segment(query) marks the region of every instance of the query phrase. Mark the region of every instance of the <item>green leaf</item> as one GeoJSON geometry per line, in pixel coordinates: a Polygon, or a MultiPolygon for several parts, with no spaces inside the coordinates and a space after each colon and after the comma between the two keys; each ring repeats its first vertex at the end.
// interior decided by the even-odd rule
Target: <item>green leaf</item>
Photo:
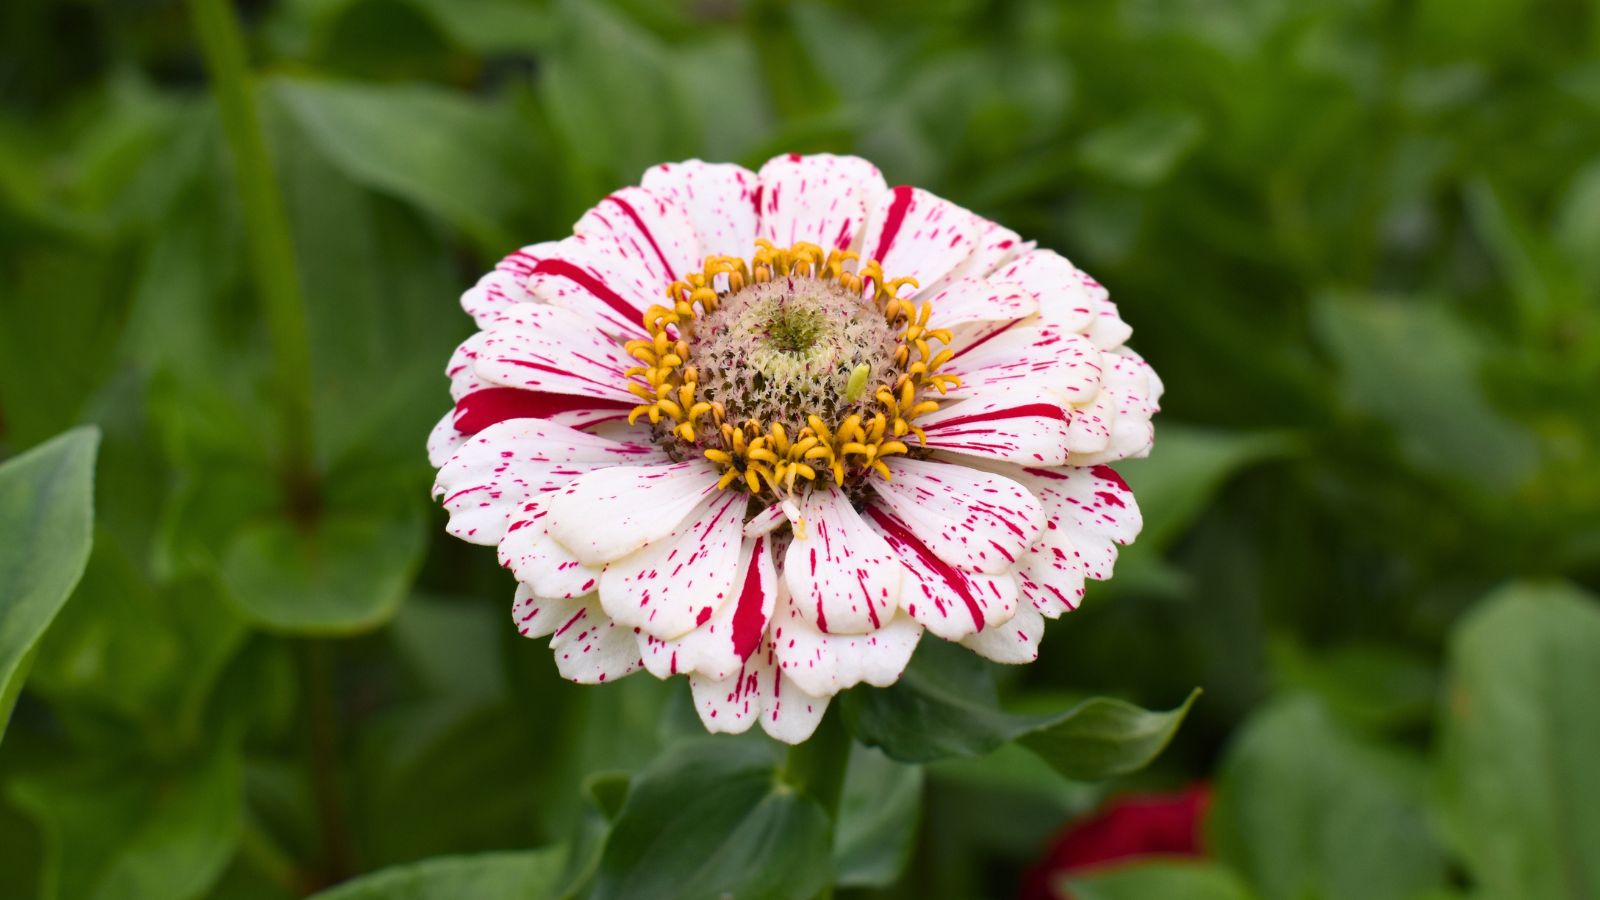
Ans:
{"type": "Polygon", "coordinates": [[[1295,445],[1287,435],[1258,432],[1232,432],[1162,421],[1158,430],[1157,447],[1148,458],[1120,461],[1115,467],[1137,497],[1144,524],[1135,546],[1162,550],[1183,533],[1229,479],[1254,465],[1289,452],[1295,445]]]}
{"type": "Polygon", "coordinates": [[[1600,712],[1593,693],[1600,681],[1600,608],[1592,596],[1562,585],[1513,584],[1495,593],[1461,623],[1450,643],[1448,691],[1441,711],[1443,792],[1446,820],[1462,859],[1488,896],[1510,900],[1586,900],[1600,895],[1600,794],[1600,712]]]}
{"type": "Polygon", "coordinates": [[[537,850],[435,858],[416,863],[391,867],[360,877],[313,896],[319,900],[455,900],[459,898],[517,898],[521,900],[538,900],[555,897],[566,848],[558,845],[537,850]]]}
{"type": "Polygon", "coordinates": [[[1274,703],[1255,715],[1237,736],[1221,768],[1209,827],[1216,854],[1245,875],[1265,900],[1299,900],[1310,896],[1327,900],[1407,900],[1444,883],[1444,855],[1431,834],[1423,805],[1424,771],[1416,761],[1347,734],[1321,705],[1305,697],[1274,703]]]}
{"type": "Polygon", "coordinates": [[[837,887],[890,887],[898,880],[912,856],[922,809],[923,769],[919,766],[898,763],[878,751],[853,744],[834,834],[833,859],[837,887]]]}
{"type": "Polygon", "coordinates": [[[1383,421],[1393,429],[1407,458],[1420,467],[1493,488],[1511,488],[1524,480],[1538,462],[1538,447],[1527,432],[1488,403],[1482,385],[1487,352],[1480,338],[1438,304],[1329,296],[1316,306],[1316,329],[1340,365],[1345,401],[1356,411],[1383,421]]]}
{"type": "Polygon", "coordinates": [[[1560,206],[1553,234],[1558,245],[1579,270],[1585,285],[1591,292],[1600,288],[1600,254],[1596,254],[1593,248],[1600,246],[1600,160],[1596,160],[1574,174],[1560,206]]]}
{"type": "Polygon", "coordinates": [[[1079,148],[1080,161],[1089,171],[1108,179],[1139,188],[1152,187],[1169,177],[1184,157],[1200,143],[1204,133],[1202,122],[1193,113],[1165,110],[1144,110],[1125,120],[1093,132],[1084,138],[1079,148]]]}
{"type": "Polygon", "coordinates": [[[1046,722],[1020,737],[1022,744],[1032,750],[1069,778],[1080,780],[1096,780],[1137,771],[1152,762],[1168,744],[1200,693],[1196,688],[1178,708],[1166,711],[1149,711],[1130,703],[1112,698],[1091,698],[1063,713],[1045,718],[1046,722]]]}
{"type": "Polygon", "coordinates": [[[233,853],[240,833],[242,801],[238,752],[224,745],[199,758],[164,767],[145,761],[119,759],[113,754],[99,755],[88,769],[27,776],[13,782],[11,792],[15,801],[35,818],[45,836],[46,848],[43,895],[61,900],[113,900],[158,897],[182,900],[203,894],[219,875],[233,853]]]}
{"type": "Polygon", "coordinates": [[[566,203],[574,212],[585,208],[618,184],[634,183],[648,167],[662,161],[695,156],[698,145],[697,107],[686,99],[669,52],[655,36],[643,30],[605,4],[564,0],[551,5],[555,23],[552,52],[543,58],[538,88],[553,131],[563,146],[562,180],[550,187],[567,190],[566,203]]]}
{"type": "Polygon", "coordinates": [[[1285,637],[1272,642],[1270,648],[1275,670],[1288,688],[1316,694],[1335,713],[1355,725],[1381,729],[1426,723],[1432,714],[1439,685],[1439,676],[1430,660],[1420,654],[1411,653],[1391,645],[1372,642],[1351,642],[1315,654],[1285,637]]]}
{"type": "Polygon", "coordinates": [[[382,85],[283,78],[270,82],[271,94],[305,131],[309,140],[350,178],[366,186],[398,196],[429,211],[468,233],[489,253],[504,252],[516,246],[515,227],[532,198],[528,154],[536,149],[503,109],[424,85],[382,85]]]}
{"type": "Polygon", "coordinates": [[[326,514],[308,526],[280,519],[264,520],[242,529],[235,537],[222,563],[221,575],[244,611],[263,627],[293,633],[318,634],[354,634],[380,625],[394,614],[409,589],[424,548],[422,516],[414,505],[398,513],[380,510],[326,514]]]}
{"type": "Polygon", "coordinates": [[[711,897],[811,898],[829,882],[829,822],[820,805],[778,780],[776,751],[770,744],[726,739],[688,741],[669,750],[636,777],[608,838],[594,887],[593,900],[698,898],[711,897]]]}
{"type": "Polygon", "coordinates": [[[1211,862],[1174,860],[1141,863],[1116,867],[1083,876],[1073,876],[1062,879],[1066,894],[1077,900],[1251,900],[1255,895],[1230,871],[1211,862]]]}
{"type": "Polygon", "coordinates": [[[92,540],[93,500],[93,471],[99,431],[80,427],[0,465],[0,738],[25,677],[29,654],[61,608],[85,569],[92,540]]]}
{"type": "Polygon", "coordinates": [[[976,755],[1017,739],[1069,778],[1088,780],[1128,773],[1149,764],[1170,741],[1199,692],[1195,691],[1176,709],[1155,713],[1119,700],[1093,697],[1067,710],[1049,715],[1018,715],[1001,710],[987,663],[962,648],[939,641],[924,642],[900,680],[888,688],[858,689],[847,695],[845,709],[858,740],[883,749],[890,757],[910,762],[926,762],[949,756],[976,755]]]}

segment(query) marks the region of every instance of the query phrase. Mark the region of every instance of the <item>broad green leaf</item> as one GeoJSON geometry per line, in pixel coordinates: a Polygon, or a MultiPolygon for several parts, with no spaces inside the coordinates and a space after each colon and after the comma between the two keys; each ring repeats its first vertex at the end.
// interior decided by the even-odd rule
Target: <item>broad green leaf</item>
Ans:
{"type": "Polygon", "coordinates": [[[837,887],[888,887],[898,881],[914,849],[922,809],[923,771],[920,766],[898,763],[878,751],[853,744],[838,816],[834,828],[833,861],[837,887]]]}
{"type": "Polygon", "coordinates": [[[1392,427],[1408,460],[1425,469],[1499,489],[1512,488],[1526,478],[1538,461],[1538,447],[1527,432],[1488,403],[1484,389],[1485,348],[1481,340],[1435,302],[1324,297],[1315,310],[1317,331],[1338,361],[1345,400],[1354,409],[1392,427]]]}
{"type": "Polygon", "coordinates": [[[1274,641],[1270,648],[1274,666],[1286,687],[1316,694],[1332,711],[1353,723],[1382,729],[1424,723],[1431,716],[1439,685],[1438,675],[1428,659],[1395,646],[1373,642],[1352,642],[1315,654],[1286,638],[1274,641]]]}
{"type": "Polygon", "coordinates": [[[1600,604],[1592,596],[1562,585],[1514,584],[1491,595],[1459,625],[1450,643],[1448,688],[1441,710],[1443,801],[1450,832],[1463,862],[1488,895],[1505,900],[1587,900],[1600,894],[1600,767],[1600,710],[1593,693],[1600,680],[1600,604]]]}
{"type": "Polygon", "coordinates": [[[857,739],[882,749],[891,757],[910,762],[925,762],[955,755],[976,755],[1017,739],[1071,779],[1092,780],[1135,771],[1152,761],[1172,738],[1199,691],[1171,711],[1154,712],[1111,698],[1091,698],[1057,714],[1019,715],[1001,710],[987,663],[957,646],[937,641],[925,641],[898,682],[885,689],[858,689],[847,696],[845,707],[857,739]]]}
{"type": "Polygon", "coordinates": [[[67,433],[0,465],[0,738],[25,677],[29,655],[66,600],[84,571],[92,542],[94,458],[100,434],[94,428],[81,428],[67,433]]]}
{"type": "Polygon", "coordinates": [[[408,591],[423,549],[423,519],[414,506],[397,511],[333,512],[306,526],[283,520],[267,520],[245,527],[236,534],[222,562],[221,576],[244,611],[263,627],[286,632],[314,634],[346,634],[367,630],[383,623],[396,611],[408,591]]]}
{"type": "Polygon", "coordinates": [[[1068,895],[1077,900],[1251,900],[1255,896],[1234,873],[1214,863],[1199,861],[1163,860],[1119,865],[1098,872],[1066,876],[1060,880],[1068,895]]]}
{"type": "Polygon", "coordinates": [[[594,900],[699,898],[712,897],[811,898],[829,882],[829,822],[820,805],[781,781],[776,769],[777,755],[770,745],[751,741],[705,739],[683,743],[667,751],[635,778],[609,835],[592,893],[594,900]]]}
{"type": "Polygon", "coordinates": [[[1423,802],[1424,772],[1419,763],[1383,746],[1369,744],[1344,731],[1324,708],[1309,698],[1294,698],[1271,704],[1249,721],[1235,739],[1221,768],[1209,827],[1216,854],[1246,876],[1264,900],[1408,900],[1445,882],[1444,855],[1431,833],[1423,802]]]}
{"type": "Polygon", "coordinates": [[[1573,176],[1560,206],[1554,232],[1556,241],[1579,271],[1589,291],[1600,289],[1600,254],[1594,253],[1594,248],[1600,245],[1600,159],[1587,165],[1573,176]]]}
{"type": "Polygon", "coordinates": [[[202,756],[167,765],[123,759],[114,753],[104,753],[84,768],[30,776],[11,783],[12,798],[33,816],[44,834],[46,848],[42,895],[60,900],[138,900],[155,897],[183,900],[204,894],[233,855],[240,831],[242,806],[239,760],[237,750],[223,745],[202,756]]]}
{"type": "Polygon", "coordinates": [[[137,724],[151,749],[169,753],[201,739],[205,706],[224,668],[247,636],[242,616],[223,597],[213,580],[196,576],[161,585],[149,583],[111,539],[98,540],[81,584],[49,633],[42,639],[30,686],[53,703],[69,704],[74,711],[95,711],[137,724]]]}
{"type": "Polygon", "coordinates": [[[417,204],[470,234],[487,252],[504,252],[518,245],[514,227],[532,199],[526,157],[535,150],[506,110],[422,85],[383,85],[284,78],[271,82],[271,94],[296,121],[316,147],[353,180],[417,204]]]}
{"type": "Polygon", "coordinates": [[[1138,501],[1144,524],[1135,547],[1165,548],[1187,528],[1230,478],[1254,465],[1290,451],[1295,445],[1287,435],[1255,432],[1243,434],[1162,421],[1158,426],[1156,447],[1148,458],[1126,460],[1116,464],[1116,469],[1132,489],[1138,501]]]}
{"type": "Polygon", "coordinates": [[[549,13],[541,5],[523,0],[409,0],[410,4],[424,12],[455,42],[463,48],[484,55],[507,52],[543,49],[549,38],[549,13]]]}
{"type": "Polygon", "coordinates": [[[316,900],[457,900],[461,898],[516,898],[520,900],[542,900],[555,897],[565,853],[565,847],[554,846],[536,850],[435,858],[416,863],[391,867],[355,879],[315,895],[316,900]]]}
{"type": "Polygon", "coordinates": [[[548,791],[544,762],[548,757],[538,723],[526,720],[510,702],[498,631],[507,627],[504,602],[411,597],[388,630],[409,679],[391,671],[392,678],[414,687],[414,693],[364,730],[349,777],[355,785],[352,815],[361,860],[372,867],[494,847],[502,834],[537,833],[542,795],[548,791]]]}
{"type": "MultiPolygon", "coordinates": [[[[565,191],[564,201],[570,212],[580,212],[619,184],[634,183],[648,167],[662,161],[692,157],[696,152],[700,103],[689,102],[677,78],[670,54],[658,39],[604,4],[571,0],[560,0],[551,5],[553,17],[552,52],[543,58],[537,86],[554,135],[562,142],[562,177],[567,183],[550,184],[551,189],[565,191]]],[[[706,115],[717,115],[714,103],[706,108],[706,115]]]]}
{"type": "Polygon", "coordinates": [[[1176,167],[1201,141],[1204,129],[1198,117],[1188,112],[1160,110],[1144,110],[1125,120],[1093,132],[1084,138],[1079,148],[1080,161],[1089,171],[1108,179],[1140,188],[1150,188],[1170,176],[1176,167]]]}
{"type": "Polygon", "coordinates": [[[439,364],[472,329],[455,300],[465,283],[450,262],[452,250],[438,229],[342,172],[339,157],[313,140],[314,129],[288,114],[270,118],[282,175],[285,202],[306,298],[308,327],[316,388],[313,400],[318,455],[323,465],[371,466],[380,461],[413,467],[415,480],[394,490],[417,496],[425,495],[430,479],[418,451],[440,414],[441,385],[439,364]]]}

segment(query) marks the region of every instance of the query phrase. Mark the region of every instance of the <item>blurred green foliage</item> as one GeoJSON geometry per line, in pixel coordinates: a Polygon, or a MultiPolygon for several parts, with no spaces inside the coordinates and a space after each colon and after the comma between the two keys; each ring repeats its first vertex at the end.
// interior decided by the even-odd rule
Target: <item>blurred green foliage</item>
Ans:
{"type": "MultiPolygon", "coordinates": [[[[1147,531],[1080,611],[1052,626],[1039,664],[995,673],[1011,721],[1062,710],[1096,691],[1169,710],[1197,684],[1205,690],[1167,753],[1138,776],[1074,783],[1016,745],[915,767],[859,747],[830,851],[843,893],[890,897],[1005,897],[1052,830],[1111,791],[1217,779],[1213,863],[1147,866],[1073,882],[1079,898],[1583,898],[1598,894],[1600,566],[1600,7],[1577,0],[1084,0],[897,0],[874,4],[764,0],[253,0],[238,6],[310,342],[310,461],[292,460],[238,178],[225,137],[187,6],[172,0],[12,0],[0,7],[0,457],[14,456],[82,423],[99,426],[92,552],[81,582],[39,644],[0,752],[0,884],[13,896],[287,898],[385,867],[336,896],[541,895],[588,884],[604,896],[661,896],[648,827],[677,807],[661,785],[693,776],[730,822],[700,821],[683,839],[713,847],[744,818],[785,839],[786,891],[810,891],[831,846],[812,805],[766,780],[772,748],[757,740],[700,744],[684,686],[637,677],[600,690],[563,684],[544,649],[507,628],[511,582],[484,554],[445,537],[421,445],[447,401],[440,368],[471,326],[453,298],[513,246],[560,236],[590,203],[655,162],[696,156],[755,164],[778,151],[850,151],[1061,250],[1108,285],[1168,388],[1153,458],[1123,466],[1146,512],[1147,531]]],[[[1,628],[6,674],[32,641],[1,628]]],[[[40,626],[60,598],[21,594],[40,626]]],[[[761,867],[740,877],[759,892],[785,870],[761,867]]]]}

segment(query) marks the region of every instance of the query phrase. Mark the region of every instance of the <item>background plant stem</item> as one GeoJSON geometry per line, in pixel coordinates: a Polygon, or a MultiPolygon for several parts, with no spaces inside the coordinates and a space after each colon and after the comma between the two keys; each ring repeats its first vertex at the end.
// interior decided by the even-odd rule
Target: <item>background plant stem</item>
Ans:
{"type": "Polygon", "coordinates": [[[307,508],[303,489],[311,480],[313,453],[311,413],[311,369],[306,312],[294,249],[278,183],[266,143],[252,75],[248,67],[242,35],[236,15],[225,0],[190,0],[190,7],[232,163],[235,185],[242,210],[256,292],[270,335],[283,440],[285,484],[291,509],[307,508]]]}
{"type": "Polygon", "coordinates": [[[308,768],[321,830],[322,856],[319,881],[324,885],[332,885],[344,880],[358,871],[355,861],[345,797],[340,777],[339,720],[334,701],[336,694],[331,641],[311,639],[300,642],[301,665],[308,768]]]}

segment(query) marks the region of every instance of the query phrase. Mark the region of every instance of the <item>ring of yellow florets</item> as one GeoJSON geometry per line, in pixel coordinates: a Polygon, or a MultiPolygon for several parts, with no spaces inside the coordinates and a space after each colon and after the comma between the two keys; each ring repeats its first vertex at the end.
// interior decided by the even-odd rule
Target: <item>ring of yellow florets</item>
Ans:
{"type": "MultiPolygon", "coordinates": [[[[708,256],[702,269],[667,287],[668,304],[649,307],[642,321],[651,338],[628,341],[624,349],[643,364],[628,371],[631,391],[644,401],[630,412],[630,424],[646,416],[673,452],[685,457],[701,455],[722,469],[719,487],[742,486],[755,496],[779,501],[808,485],[830,478],[835,485],[850,487],[872,472],[891,477],[883,459],[912,452],[908,439],[924,445],[927,437],[915,420],[940,407],[932,392],[942,395],[961,382],[956,376],[938,372],[951,356],[949,331],[927,327],[933,306],[896,296],[904,286],[917,287],[914,278],[885,279],[878,261],[869,260],[853,268],[858,255],[802,242],[784,249],[762,239],[750,260],[730,256],[708,256]],[[808,409],[786,410],[782,417],[755,403],[763,415],[742,415],[714,396],[705,374],[695,364],[696,328],[729,302],[768,302],[777,281],[782,291],[846,296],[882,318],[885,341],[881,358],[869,357],[837,374],[836,401],[808,409]]],[[[798,352],[807,349],[834,324],[815,318],[817,308],[838,319],[840,310],[819,299],[815,308],[796,302],[794,314],[769,326],[763,337],[798,352]]]]}

